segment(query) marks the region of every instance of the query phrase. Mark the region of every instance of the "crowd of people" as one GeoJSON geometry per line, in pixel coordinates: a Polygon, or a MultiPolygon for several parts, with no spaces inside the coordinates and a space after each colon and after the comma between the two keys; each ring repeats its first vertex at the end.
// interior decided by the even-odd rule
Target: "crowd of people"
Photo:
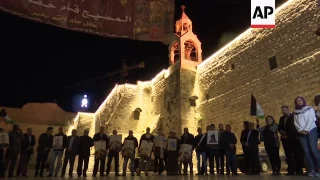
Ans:
{"type": "MultiPolygon", "coordinates": [[[[119,148],[110,148],[110,138],[105,133],[104,126],[92,139],[89,135],[89,129],[84,130],[83,136],[77,136],[77,130],[72,130],[72,135],[67,137],[61,126],[55,136],[61,137],[62,146],[53,148],[53,127],[48,127],[46,132],[41,134],[37,142],[36,164],[34,177],[43,177],[47,161],[50,153],[50,164],[47,177],[57,177],[60,171],[60,177],[65,177],[67,165],[69,164],[68,176],[73,178],[74,163],[77,156],[78,162],[76,171],[78,176],[87,177],[87,173],[91,148],[98,142],[106,142],[106,151],[95,151],[94,159],[93,177],[100,176],[109,176],[112,160],[114,160],[115,176],[120,176],[119,167],[119,161],[120,155],[124,158],[122,176],[126,176],[129,160],[131,165],[130,170],[131,176],[140,176],[143,169],[147,177],[151,161],[154,160],[154,173],[161,175],[166,170],[166,175],[189,175],[193,175],[193,162],[192,155],[195,150],[197,161],[197,175],[217,174],[222,175],[238,175],[237,170],[236,147],[237,139],[231,128],[231,124],[219,124],[218,128],[213,124],[207,126],[207,132],[203,133],[201,128],[196,129],[198,133],[195,137],[185,127],[182,136],[178,138],[175,131],[170,131],[167,138],[160,128],[156,135],[151,134],[150,128],[146,128],[146,133],[142,135],[139,142],[131,129],[119,148]],[[138,150],[138,155],[144,140],[155,145],[159,138],[165,141],[175,140],[176,144],[175,148],[158,146],[153,146],[151,153],[146,156],[140,156],[139,167],[135,167],[135,151],[138,150]],[[131,155],[124,151],[127,141],[133,141],[134,151],[131,155]],[[190,151],[190,158],[181,158],[185,151],[190,151]],[[189,145],[193,148],[189,150],[183,149],[184,145],[189,145]],[[213,131],[218,132],[218,139],[214,134],[208,135],[213,131]],[[207,161],[209,166],[207,169],[207,161]]],[[[283,115],[277,124],[273,116],[266,116],[266,126],[260,126],[260,120],[256,119],[256,123],[244,121],[244,129],[241,134],[240,141],[244,153],[246,174],[251,175],[260,174],[259,146],[263,141],[272,169],[272,175],[280,175],[281,165],[279,154],[281,142],[284,149],[288,167],[286,175],[303,175],[303,168],[307,169],[307,175],[313,177],[320,177],[320,157],[318,149],[318,121],[320,117],[319,109],[320,95],[313,100],[318,109],[307,105],[304,97],[297,97],[294,102],[296,108],[292,113],[287,106],[281,107],[283,115]]],[[[29,127],[24,135],[18,125],[14,125],[9,135],[10,144],[7,149],[0,149],[0,177],[5,177],[5,172],[9,171],[7,177],[27,177],[27,169],[36,141],[29,127]],[[19,160],[17,168],[15,163],[19,160]],[[16,174],[13,173],[16,168],[16,174]]],[[[113,130],[112,135],[117,135],[117,131],[113,130]]]]}

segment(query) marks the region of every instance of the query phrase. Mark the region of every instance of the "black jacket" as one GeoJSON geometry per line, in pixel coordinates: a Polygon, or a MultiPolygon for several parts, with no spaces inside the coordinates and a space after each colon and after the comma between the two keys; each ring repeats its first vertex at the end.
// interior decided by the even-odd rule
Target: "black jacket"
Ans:
{"type": "Polygon", "coordinates": [[[68,136],[67,139],[66,145],[65,156],[68,157],[74,157],[78,155],[80,142],[80,137],[78,136],[74,136],[74,138],[71,145],[70,146],[71,140],[73,136],[68,136]],[[71,149],[71,150],[69,149],[70,147],[71,149]]]}
{"type": "Polygon", "coordinates": [[[188,144],[194,146],[194,135],[193,135],[189,133],[187,135],[183,134],[181,137],[181,144],[188,144]]]}
{"type": "Polygon", "coordinates": [[[286,116],[284,116],[280,117],[278,128],[279,131],[281,135],[281,140],[284,140],[288,138],[296,138],[298,134],[298,133],[294,125],[294,116],[295,115],[291,114],[287,117],[286,125],[285,122],[285,120],[286,116]],[[280,131],[285,131],[287,133],[286,135],[281,133],[280,131]]]}
{"type": "Polygon", "coordinates": [[[233,149],[232,147],[231,149],[230,144],[234,144],[234,146],[237,142],[237,139],[234,133],[227,131],[225,131],[221,133],[219,143],[220,148],[224,150],[226,152],[236,152],[236,150],[235,145],[233,149]]]}
{"type": "Polygon", "coordinates": [[[89,136],[81,136],[80,139],[79,152],[79,156],[83,157],[87,157],[90,156],[90,149],[94,144],[94,143],[93,139],[89,136]]]}
{"type": "Polygon", "coordinates": [[[48,153],[50,152],[50,148],[52,148],[53,140],[53,136],[51,135],[46,134],[48,133],[42,133],[39,138],[38,141],[38,146],[37,151],[40,153],[46,152],[48,153]],[[46,150],[45,152],[45,148],[48,148],[47,152],[46,150]]]}
{"type": "Polygon", "coordinates": [[[257,130],[254,129],[251,131],[251,134],[249,130],[246,137],[246,142],[248,142],[248,148],[258,148],[258,146],[260,144],[260,140],[259,140],[259,132],[257,130]],[[247,141],[247,138],[248,138],[248,141],[247,141]],[[248,137],[249,136],[249,138],[248,137]],[[250,134],[249,134],[250,133],[250,134]]]}
{"type": "Polygon", "coordinates": [[[33,148],[35,144],[35,136],[33,135],[31,135],[31,141],[29,136],[26,132],[26,134],[24,134],[23,142],[22,143],[21,152],[24,153],[28,153],[33,154],[33,148]],[[30,150],[29,148],[28,150],[29,146],[33,147],[30,150]]]}
{"type": "Polygon", "coordinates": [[[199,135],[195,136],[194,141],[194,147],[196,148],[196,152],[206,152],[207,150],[207,134],[197,134],[199,135]],[[201,140],[202,138],[202,142],[201,140]]]}
{"type": "Polygon", "coordinates": [[[241,143],[243,148],[245,147],[245,143],[247,140],[247,135],[249,131],[248,129],[244,129],[243,131],[242,129],[240,140],[241,143]]]}

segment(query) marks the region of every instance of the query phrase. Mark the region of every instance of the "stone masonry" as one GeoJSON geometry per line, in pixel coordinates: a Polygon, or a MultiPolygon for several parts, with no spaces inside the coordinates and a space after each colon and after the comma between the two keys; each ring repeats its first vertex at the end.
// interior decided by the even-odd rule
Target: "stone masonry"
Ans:
{"type": "Polygon", "coordinates": [[[132,129],[138,140],[148,126],[154,131],[161,127],[167,136],[169,130],[175,130],[180,137],[184,127],[188,127],[191,133],[196,134],[196,127],[205,128],[208,124],[230,123],[238,138],[242,129],[242,121],[247,120],[254,121],[256,117],[250,117],[250,97],[252,92],[267,115],[273,115],[277,120],[281,114],[280,109],[281,105],[289,105],[292,110],[294,98],[299,95],[304,96],[307,100],[309,105],[313,105],[313,96],[320,93],[320,38],[315,32],[320,26],[320,10],[315,0],[288,0],[285,4],[278,8],[276,14],[276,29],[249,29],[209,58],[202,62],[202,55],[201,44],[197,37],[192,31],[192,22],[183,10],[181,19],[176,22],[176,32],[169,47],[169,57],[170,67],[156,75],[152,80],[144,82],[138,81],[136,85],[128,84],[116,85],[106,99],[95,113],[79,113],[68,125],[68,134],[74,128],[79,130],[78,134],[82,135],[84,129],[89,128],[91,137],[97,132],[101,126],[105,127],[108,134],[115,128],[125,138],[132,129]],[[270,68],[270,61],[275,61],[277,66],[270,68]],[[138,113],[139,118],[135,117],[138,113]]]}

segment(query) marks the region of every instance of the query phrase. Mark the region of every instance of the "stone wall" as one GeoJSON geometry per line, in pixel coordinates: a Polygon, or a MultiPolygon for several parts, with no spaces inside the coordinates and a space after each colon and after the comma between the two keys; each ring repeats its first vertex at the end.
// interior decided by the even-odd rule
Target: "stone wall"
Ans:
{"type": "Polygon", "coordinates": [[[299,95],[306,97],[309,105],[313,105],[313,96],[320,93],[320,37],[315,36],[315,31],[320,25],[320,9],[314,0],[293,0],[276,12],[276,29],[250,29],[245,32],[227,46],[216,53],[207,60],[198,66],[197,80],[198,84],[200,100],[199,110],[206,124],[216,123],[232,124],[233,129],[239,137],[242,129],[242,123],[245,119],[253,121],[255,118],[249,116],[250,100],[251,92],[254,94],[257,100],[264,110],[265,114],[272,115],[277,119],[281,116],[280,106],[285,105],[289,105],[292,111],[294,98],[299,95]],[[276,56],[278,67],[270,71],[269,62],[269,57],[276,56]],[[231,68],[233,63],[234,69],[231,68]]]}

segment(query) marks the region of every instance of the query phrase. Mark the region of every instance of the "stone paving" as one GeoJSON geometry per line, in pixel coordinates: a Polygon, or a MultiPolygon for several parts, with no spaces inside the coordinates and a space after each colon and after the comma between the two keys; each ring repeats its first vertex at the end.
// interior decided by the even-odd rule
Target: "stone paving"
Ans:
{"type": "Polygon", "coordinates": [[[153,173],[149,174],[150,175],[145,177],[143,173],[140,177],[137,176],[131,177],[129,171],[126,177],[121,176],[115,177],[113,173],[106,177],[99,177],[99,174],[98,176],[94,178],[92,177],[92,173],[88,173],[88,177],[84,178],[85,177],[78,178],[76,174],[75,173],[73,178],[69,178],[67,175],[65,178],[58,177],[54,178],[44,177],[37,177],[39,178],[31,177],[25,178],[19,177],[9,178],[5,178],[3,179],[18,180],[26,179],[29,180],[40,180],[61,179],[83,179],[87,180],[102,179],[113,179],[118,180],[125,179],[129,179],[154,180],[162,180],[166,179],[171,180],[205,180],[214,179],[227,180],[231,179],[238,180],[238,179],[251,180],[257,179],[262,180],[270,180],[268,179],[277,180],[293,180],[308,179],[308,177],[306,176],[272,176],[269,173],[265,174],[257,175],[253,176],[249,176],[242,174],[238,176],[222,176],[218,175],[198,176],[195,175],[191,176],[167,176],[163,175],[159,176],[157,175],[153,175],[153,173]]]}

